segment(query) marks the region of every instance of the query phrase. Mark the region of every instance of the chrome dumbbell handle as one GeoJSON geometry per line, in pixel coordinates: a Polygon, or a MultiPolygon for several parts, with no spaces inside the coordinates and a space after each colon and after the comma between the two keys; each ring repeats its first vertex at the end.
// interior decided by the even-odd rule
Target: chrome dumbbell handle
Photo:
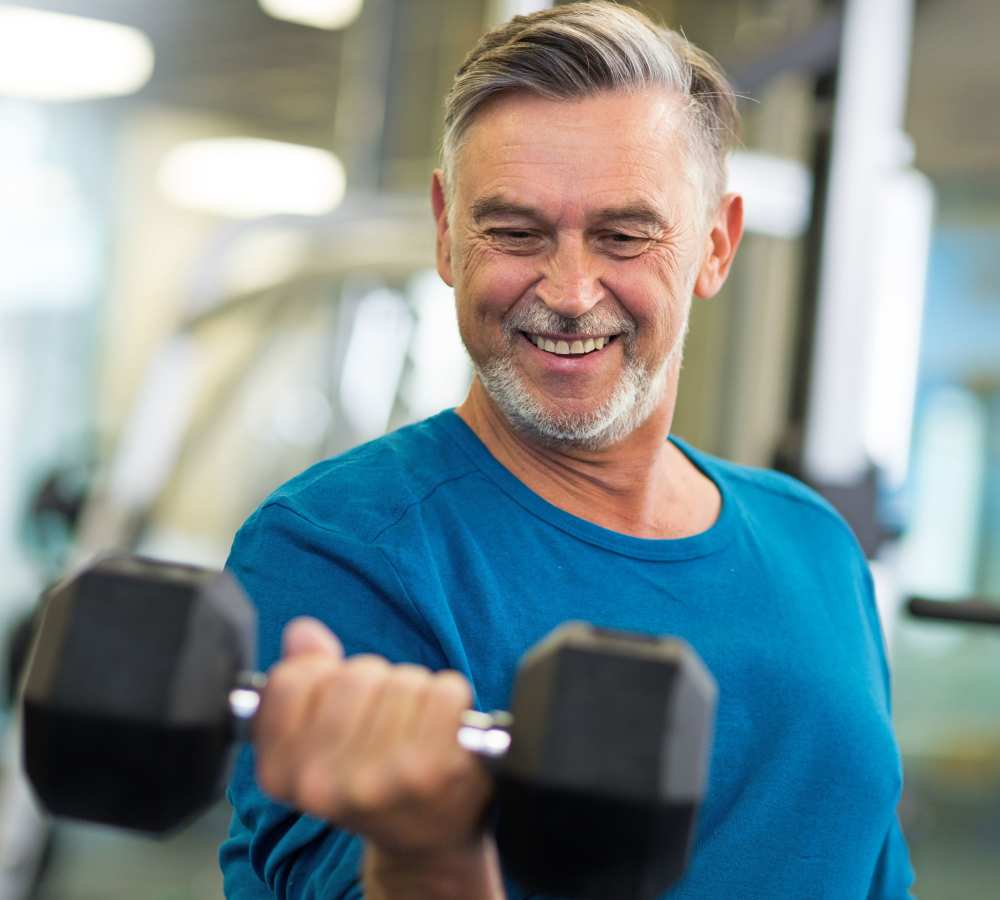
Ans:
{"type": "MultiPolygon", "coordinates": [[[[468,710],[463,713],[457,738],[460,745],[477,756],[492,760],[501,759],[510,748],[513,718],[508,712],[499,711],[490,713],[468,710]]],[[[235,735],[238,740],[250,740],[252,723],[258,711],[262,695],[267,683],[267,675],[257,672],[248,672],[240,675],[235,686],[229,691],[228,704],[235,735]]]]}

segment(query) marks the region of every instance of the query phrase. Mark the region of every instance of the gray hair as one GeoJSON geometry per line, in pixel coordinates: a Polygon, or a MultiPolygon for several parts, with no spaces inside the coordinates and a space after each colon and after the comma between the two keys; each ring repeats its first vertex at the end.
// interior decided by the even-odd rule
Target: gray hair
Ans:
{"type": "Polygon", "coordinates": [[[517,17],[485,34],[464,60],[446,99],[442,156],[446,193],[451,198],[456,160],[463,138],[481,107],[490,99],[501,94],[524,91],[552,100],[580,99],[605,91],[629,92],[660,86],[684,99],[688,122],[688,160],[701,170],[705,211],[714,210],[725,189],[727,156],[737,141],[739,119],[734,91],[716,62],[675,30],[657,24],[638,11],[603,0],[588,0],[517,17]]]}

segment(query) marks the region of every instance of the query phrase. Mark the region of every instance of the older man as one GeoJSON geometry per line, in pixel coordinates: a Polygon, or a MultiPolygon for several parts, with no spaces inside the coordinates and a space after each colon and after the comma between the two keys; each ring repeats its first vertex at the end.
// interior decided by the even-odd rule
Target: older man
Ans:
{"type": "Polygon", "coordinates": [[[503,873],[493,840],[481,827],[490,781],[454,740],[462,709],[504,707],[519,655],[555,625],[572,617],[611,627],[684,636],[719,680],[720,699],[709,789],[687,875],[669,896],[708,898],[906,898],[913,875],[895,815],[902,774],[889,716],[888,680],[869,573],[850,531],[829,507],[791,479],[714,460],[670,435],[691,298],[709,299],[722,288],[742,234],[742,200],[725,192],[725,160],[737,126],[732,91],[712,63],[681,36],[613,3],[568,5],[510,22],[482,38],[461,68],[448,99],[442,169],[432,179],[438,271],[455,292],[460,331],[477,373],[464,404],[312,468],[275,492],[240,530],[229,564],[260,607],[262,661],[274,663],[253,752],[245,752],[232,785],[233,830],[221,856],[230,898],[515,898],[527,895],[503,873]]]}

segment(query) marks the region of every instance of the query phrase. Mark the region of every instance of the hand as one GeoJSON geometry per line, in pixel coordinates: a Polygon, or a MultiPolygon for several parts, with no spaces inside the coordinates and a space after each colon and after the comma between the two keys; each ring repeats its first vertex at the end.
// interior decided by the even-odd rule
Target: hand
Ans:
{"type": "Polygon", "coordinates": [[[339,640],[315,619],[298,619],[289,624],[283,635],[283,659],[271,670],[254,731],[258,781],[265,792],[280,802],[364,836],[375,849],[397,857],[431,860],[480,843],[483,815],[492,783],[482,765],[456,742],[461,715],[472,704],[469,681],[453,670],[435,673],[417,665],[394,665],[375,655],[358,655],[345,660],[339,640]]]}

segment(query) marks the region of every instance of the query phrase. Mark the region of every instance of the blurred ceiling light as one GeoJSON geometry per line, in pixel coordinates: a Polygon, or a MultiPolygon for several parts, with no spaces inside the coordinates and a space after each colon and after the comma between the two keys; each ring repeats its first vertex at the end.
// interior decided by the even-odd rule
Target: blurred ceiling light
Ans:
{"type": "Polygon", "coordinates": [[[235,218],[253,218],[275,214],[321,215],[330,212],[341,202],[346,188],[346,176],[341,163],[331,152],[317,148],[253,138],[220,138],[194,141],[177,146],[166,155],[159,169],[158,180],[160,187],[171,200],[179,205],[235,218]]]}
{"type": "Polygon", "coordinates": [[[259,0],[260,7],[267,13],[275,18],[313,27],[333,30],[343,28],[351,24],[361,12],[363,0],[259,0]]]}
{"type": "Polygon", "coordinates": [[[0,5],[0,94],[40,101],[80,100],[131,94],[143,87],[152,74],[154,62],[153,46],[146,35],[137,29],[114,23],[15,6],[0,5]]]}

